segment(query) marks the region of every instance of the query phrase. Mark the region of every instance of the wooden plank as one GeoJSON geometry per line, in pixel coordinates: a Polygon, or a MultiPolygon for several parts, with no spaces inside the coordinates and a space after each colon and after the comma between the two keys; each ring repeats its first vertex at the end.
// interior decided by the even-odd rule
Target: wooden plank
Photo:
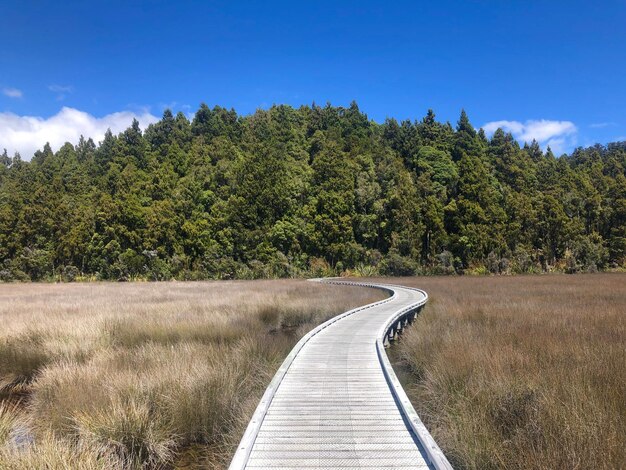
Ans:
{"type": "Polygon", "coordinates": [[[287,466],[295,468],[344,468],[348,467],[353,468],[374,468],[378,469],[387,466],[387,468],[396,468],[396,466],[409,467],[413,469],[429,468],[422,458],[396,458],[392,460],[386,459],[361,459],[357,457],[335,458],[322,458],[320,457],[307,459],[303,458],[295,459],[286,459],[282,460],[273,458],[265,459],[261,459],[251,458],[246,468],[279,468],[287,466]]]}
{"type": "Polygon", "coordinates": [[[424,303],[427,297],[422,291],[394,286],[391,299],[347,312],[315,329],[301,340],[283,364],[258,407],[231,465],[231,469],[238,470],[245,468],[422,468],[450,468],[446,461],[431,458],[438,448],[431,448],[432,441],[419,434],[424,430],[413,421],[412,406],[399,400],[396,385],[390,378],[389,365],[381,361],[379,348],[392,319],[395,325],[404,313],[424,303]]]}

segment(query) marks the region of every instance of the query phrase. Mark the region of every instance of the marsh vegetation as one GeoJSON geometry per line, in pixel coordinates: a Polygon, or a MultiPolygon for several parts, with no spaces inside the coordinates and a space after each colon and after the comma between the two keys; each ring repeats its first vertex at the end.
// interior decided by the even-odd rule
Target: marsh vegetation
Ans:
{"type": "Polygon", "coordinates": [[[461,469],[520,468],[581,468],[608,469],[623,468],[626,458],[624,440],[626,429],[626,274],[603,275],[427,278],[402,278],[394,281],[426,289],[431,299],[415,324],[404,334],[395,351],[400,356],[408,393],[417,411],[454,466],[461,469]]]}
{"type": "MultiPolygon", "coordinates": [[[[382,298],[383,294],[374,290],[325,285],[290,280],[175,283],[0,284],[0,468],[221,468],[226,465],[265,387],[297,339],[315,325],[340,312],[382,298]]],[[[414,406],[456,468],[619,468],[626,459],[622,443],[626,428],[626,274],[597,274],[572,276],[558,275],[503,277],[424,277],[381,280],[424,288],[431,297],[426,308],[393,349],[414,406]]]]}
{"type": "Polygon", "coordinates": [[[384,294],[375,290],[314,284],[301,281],[98,284],[24,284],[0,285],[0,419],[0,468],[24,469],[109,468],[221,468],[227,463],[249,419],[271,377],[298,338],[315,325],[347,309],[383,298],[384,294]]]}

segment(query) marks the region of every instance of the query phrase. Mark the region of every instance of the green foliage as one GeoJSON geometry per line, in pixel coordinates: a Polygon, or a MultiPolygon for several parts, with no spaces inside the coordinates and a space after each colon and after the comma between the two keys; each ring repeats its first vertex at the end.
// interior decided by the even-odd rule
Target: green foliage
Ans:
{"type": "Polygon", "coordinates": [[[490,139],[474,127],[463,111],[456,127],[437,122],[431,109],[421,121],[374,123],[353,102],[349,107],[317,106],[294,108],[280,104],[245,117],[225,108],[201,105],[192,122],[166,109],[161,120],[142,131],[136,121],[118,136],[108,131],[99,146],[81,137],[77,145],[66,144],[54,153],[48,144],[29,161],[0,154],[0,281],[56,279],[71,281],[87,277],[117,280],[214,279],[289,277],[308,275],[335,275],[343,272],[406,275],[416,273],[521,273],[560,269],[575,272],[625,267],[626,259],[626,143],[577,149],[571,156],[556,157],[533,142],[521,148],[512,136],[498,129],[490,139]]]}
{"type": "Polygon", "coordinates": [[[396,250],[392,250],[382,262],[380,269],[381,274],[391,276],[411,276],[417,274],[418,265],[414,260],[408,257],[400,255],[396,250]]]}

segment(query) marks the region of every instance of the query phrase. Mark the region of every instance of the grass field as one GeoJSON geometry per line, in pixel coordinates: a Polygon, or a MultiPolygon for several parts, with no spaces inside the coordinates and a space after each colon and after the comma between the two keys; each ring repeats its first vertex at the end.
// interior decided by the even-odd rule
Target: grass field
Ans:
{"type": "Polygon", "coordinates": [[[617,469],[626,467],[626,274],[595,274],[574,276],[460,277],[395,279],[397,283],[423,288],[430,294],[430,301],[416,322],[394,347],[394,355],[399,358],[407,390],[419,414],[456,468],[477,469],[505,468],[584,469],[617,469]]]}
{"type": "Polygon", "coordinates": [[[221,468],[226,464],[267,384],[297,339],[316,324],[347,309],[383,298],[384,294],[374,290],[314,284],[305,281],[279,280],[250,282],[42,284],[0,284],[0,468],[22,469],[125,468],[221,468]]]}
{"type": "MultiPolygon", "coordinates": [[[[380,299],[384,294],[372,290],[287,280],[238,282],[95,284],[0,284],[0,469],[123,468],[222,468],[228,461],[264,389],[285,356],[301,335],[324,319],[358,305],[380,299]]],[[[504,277],[440,277],[385,279],[380,281],[422,287],[431,295],[427,307],[391,350],[416,409],[456,468],[623,468],[626,461],[626,274],[596,274],[504,277]]]]}

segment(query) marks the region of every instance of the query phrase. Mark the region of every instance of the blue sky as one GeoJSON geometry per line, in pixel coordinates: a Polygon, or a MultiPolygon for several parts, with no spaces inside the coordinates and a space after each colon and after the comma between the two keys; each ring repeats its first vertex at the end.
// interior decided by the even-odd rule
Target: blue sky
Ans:
{"type": "Polygon", "coordinates": [[[384,2],[356,1],[277,2],[53,1],[4,0],[0,6],[0,146],[28,153],[44,139],[54,143],[74,139],[79,132],[100,136],[105,125],[119,131],[136,115],[144,125],[158,117],[166,106],[190,114],[203,102],[231,107],[245,114],[274,103],[347,105],[353,98],[370,118],[380,122],[387,117],[419,119],[432,107],[440,120],[455,122],[464,107],[474,125],[492,129],[497,121],[521,140],[536,136],[566,152],[577,146],[626,138],[626,0],[594,2],[582,1],[472,1],[384,2]]]}

